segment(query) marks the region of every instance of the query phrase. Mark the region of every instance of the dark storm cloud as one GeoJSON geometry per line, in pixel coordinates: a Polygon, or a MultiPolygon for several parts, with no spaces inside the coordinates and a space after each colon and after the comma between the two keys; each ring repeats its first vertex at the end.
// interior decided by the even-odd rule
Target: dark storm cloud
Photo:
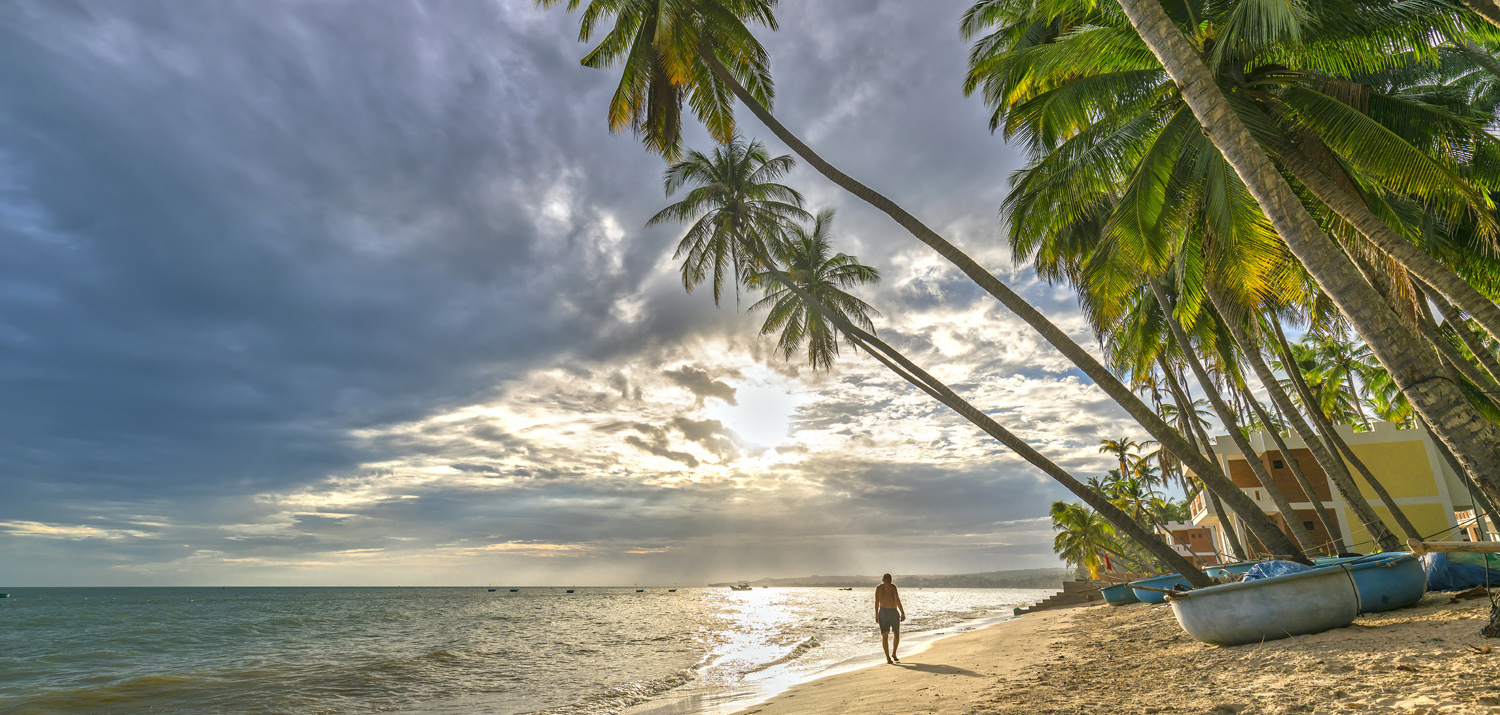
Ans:
{"type": "MultiPolygon", "coordinates": [[[[179,490],[259,490],[319,477],[360,459],[344,436],[348,428],[405,419],[478,393],[517,369],[619,330],[610,307],[635,289],[668,237],[640,232],[636,215],[602,218],[600,213],[660,200],[637,179],[657,173],[659,163],[598,127],[608,77],[577,70],[568,19],[476,2],[444,4],[440,12],[399,4],[13,4],[0,28],[0,275],[3,282],[0,483],[46,499],[36,480],[84,485],[121,498],[179,490]]],[[[676,308],[680,331],[704,322],[676,308]]],[[[28,505],[11,499],[0,512],[28,505]]]]}
{"type": "Polygon", "coordinates": [[[700,399],[711,397],[719,399],[730,405],[736,405],[736,389],[721,380],[715,379],[709,375],[707,371],[690,366],[686,366],[673,370],[668,370],[662,373],[675,382],[689,390],[700,399]]]}
{"type": "MultiPolygon", "coordinates": [[[[817,377],[754,338],[758,317],[687,295],[667,265],[676,230],[640,228],[663,204],[660,160],[604,127],[614,73],[579,68],[575,17],[535,10],[530,0],[428,3],[158,2],[15,2],[0,18],[0,405],[0,556],[39,584],[114,572],[201,575],[213,560],[337,562],[345,552],[431,553],[457,548],[522,554],[693,545],[699,555],[657,565],[695,578],[729,555],[771,570],[843,558],[873,534],[903,534],[915,562],[991,568],[1003,553],[1037,553],[1035,543],[970,545],[962,535],[1010,530],[1062,493],[991,443],[977,449],[953,435],[970,428],[886,377],[817,377]],[[799,410],[793,429],[846,433],[846,446],[831,453],[799,444],[774,447],[800,463],[750,468],[758,454],[703,408],[750,403],[743,373],[695,354],[701,340],[728,336],[778,374],[844,393],[799,410]],[[943,425],[952,435],[874,437],[867,416],[943,425]],[[516,411],[507,422],[482,414],[423,421],[504,398],[516,411]],[[693,397],[646,416],[624,414],[680,387],[693,397]],[[866,458],[862,451],[909,442],[930,458],[866,458]],[[557,389],[525,391],[527,377],[548,369],[561,375],[557,389]],[[658,478],[721,469],[753,471],[664,484],[658,478]],[[598,436],[608,449],[568,443],[570,431],[598,436]],[[669,459],[664,467],[641,467],[637,454],[669,459]],[[579,416],[546,423],[535,414],[579,416]]],[[[1018,156],[986,131],[987,110],[959,92],[965,49],[955,29],[966,2],[835,0],[782,5],[780,33],[763,32],[777,77],[777,114],[835,164],[895,198],[1003,277],[1011,267],[996,209],[1018,156]]],[[[1071,370],[998,310],[965,327],[947,327],[952,313],[980,313],[993,301],[889,221],[801,166],[789,180],[817,207],[838,206],[837,247],[881,268],[887,281],[866,295],[887,317],[881,333],[925,363],[960,367],[956,388],[982,391],[984,375],[1055,379],[1071,370]]],[[[1048,431],[1055,414],[990,390],[984,408],[1073,451],[1091,438],[1076,422],[1048,431]]],[[[1053,316],[1075,315],[1067,294],[1013,275],[1012,284],[1053,316]]],[[[742,109],[742,133],[776,142],[742,109]]],[[[1062,454],[1060,463],[1085,468],[1093,457],[1062,454]]],[[[691,145],[705,148],[701,128],[687,127],[691,145]]]]}

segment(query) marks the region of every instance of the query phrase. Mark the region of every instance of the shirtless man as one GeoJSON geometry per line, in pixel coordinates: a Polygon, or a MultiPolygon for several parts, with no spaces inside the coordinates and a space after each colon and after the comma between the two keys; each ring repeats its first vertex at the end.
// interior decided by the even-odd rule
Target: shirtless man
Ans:
{"type": "Polygon", "coordinates": [[[900,623],[905,620],[904,610],[897,590],[889,573],[883,575],[881,584],[876,587],[875,594],[876,620],[882,633],[882,645],[886,655],[888,664],[900,662],[896,654],[900,639],[900,623]],[[890,643],[890,631],[894,631],[894,643],[890,643]]]}

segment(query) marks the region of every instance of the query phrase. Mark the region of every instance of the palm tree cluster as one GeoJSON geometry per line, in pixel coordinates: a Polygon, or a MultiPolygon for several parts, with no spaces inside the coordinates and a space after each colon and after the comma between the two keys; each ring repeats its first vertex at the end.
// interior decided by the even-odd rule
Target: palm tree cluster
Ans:
{"type": "MultiPolygon", "coordinates": [[[[1375,417],[1426,430],[1485,506],[1500,501],[1500,306],[1499,141],[1493,136],[1500,104],[1500,7],[1495,0],[1213,0],[977,0],[960,21],[961,35],[972,44],[964,86],[991,109],[991,127],[1028,152],[1002,206],[1012,254],[1050,281],[1071,286],[1104,351],[1100,361],[989,270],[896,202],[831,165],[776,118],[770,60],[751,28],[776,29],[774,0],[567,0],[568,11],[580,11],[580,41],[597,42],[582,61],[592,68],[619,67],[620,83],[607,111],[610,130],[634,129],[648,149],[668,158],[667,193],[692,186],[686,197],[651,220],[692,223],[679,249],[685,287],[761,291],[767,332],[788,357],[805,350],[815,368],[831,367],[841,345],[863,352],[980,428],[1069,489],[1118,536],[1199,586],[1209,582],[1157,535],[1151,514],[1118,494],[1149,494],[1168,479],[1206,495],[1238,556],[1247,543],[1285,558],[1305,560],[1317,551],[1357,545],[1316,543],[1290,502],[1317,500],[1307,476],[1288,458],[1302,494],[1283,495],[1247,437],[1263,428],[1286,459],[1283,431],[1299,438],[1382,550],[1418,533],[1337,432],[1339,423],[1367,429],[1375,417]],[[838,186],[884,213],[1029,325],[1115,401],[1158,446],[1143,476],[1130,439],[1107,445],[1121,464],[1111,492],[1081,482],[875,335],[874,309],[847,291],[878,279],[878,271],[831,249],[831,213],[808,214],[797,191],[778,183],[794,161],[737,137],[736,100],[807,164],[838,186]],[[1207,434],[1208,415],[1218,419],[1281,514],[1283,529],[1223,472],[1207,434]],[[685,106],[721,145],[711,154],[683,153],[680,127],[685,106]],[[1357,477],[1382,498],[1391,524],[1368,506],[1357,477]]],[[[1327,534],[1338,533],[1317,508],[1327,534]]],[[[1096,563],[1086,548],[1077,563],[1096,563]]]]}

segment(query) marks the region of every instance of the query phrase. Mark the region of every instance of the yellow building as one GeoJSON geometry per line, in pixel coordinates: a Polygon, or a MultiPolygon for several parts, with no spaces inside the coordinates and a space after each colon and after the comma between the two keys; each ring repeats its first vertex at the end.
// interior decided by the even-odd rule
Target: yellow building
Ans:
{"type": "MultiPolygon", "coordinates": [[[[1455,474],[1423,430],[1400,429],[1390,422],[1375,422],[1373,431],[1356,433],[1348,425],[1336,425],[1340,435],[1381,484],[1424,538],[1463,539],[1468,531],[1460,528],[1460,513],[1472,525],[1474,504],[1464,483],[1455,474]]],[[[1368,553],[1377,550],[1371,537],[1300,439],[1293,435],[1284,438],[1291,455],[1282,455],[1269,435],[1261,431],[1251,435],[1250,442],[1277,485],[1319,544],[1331,545],[1339,538],[1345,551],[1368,553]],[[1319,503],[1340,531],[1329,536],[1313,510],[1313,503],[1298,485],[1286,460],[1295,460],[1314,488],[1319,503]]],[[[1284,531],[1288,527],[1244,457],[1227,434],[1213,438],[1213,448],[1221,467],[1284,531]]],[[[1372,508],[1398,536],[1405,537],[1388,510],[1350,464],[1349,470],[1372,508]]],[[[1192,503],[1192,523],[1202,525],[1219,525],[1219,520],[1201,493],[1192,503]]],[[[1232,554],[1221,528],[1215,530],[1221,550],[1232,554]]],[[[1243,524],[1231,515],[1232,524],[1243,541],[1248,536],[1243,524]]],[[[1249,542],[1246,547],[1260,552],[1259,544],[1249,542]]],[[[1498,538],[1491,530],[1488,537],[1498,538]]]]}

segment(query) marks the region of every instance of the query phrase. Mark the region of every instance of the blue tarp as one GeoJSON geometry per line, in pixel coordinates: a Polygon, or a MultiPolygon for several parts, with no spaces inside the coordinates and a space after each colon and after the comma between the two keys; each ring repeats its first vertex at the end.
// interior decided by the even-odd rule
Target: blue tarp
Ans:
{"type": "MultiPolygon", "coordinates": [[[[1421,557],[1427,576],[1427,587],[1429,591],[1463,591],[1479,586],[1500,587],[1500,570],[1479,565],[1480,561],[1476,560],[1472,563],[1461,563],[1454,559],[1450,559],[1448,553],[1427,553],[1421,557]]],[[[1497,561],[1492,557],[1489,562],[1493,564],[1497,561]]]]}
{"type": "Polygon", "coordinates": [[[1245,573],[1241,581],[1246,582],[1288,575],[1312,570],[1312,567],[1292,561],[1274,560],[1257,564],[1245,573]]]}

